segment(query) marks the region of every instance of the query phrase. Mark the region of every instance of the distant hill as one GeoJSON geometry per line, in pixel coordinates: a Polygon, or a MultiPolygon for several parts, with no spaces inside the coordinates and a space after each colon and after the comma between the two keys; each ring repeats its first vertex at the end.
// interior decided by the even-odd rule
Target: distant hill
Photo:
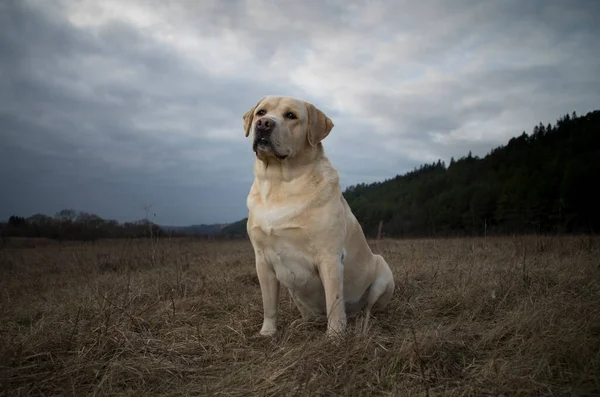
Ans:
{"type": "MultiPolygon", "coordinates": [[[[524,132],[519,136],[509,140],[508,144],[495,148],[482,159],[470,153],[457,160],[452,159],[447,167],[443,161],[423,165],[407,173],[382,182],[350,186],[342,192],[368,237],[375,237],[379,223],[383,222],[384,235],[390,237],[450,236],[525,233],[597,233],[600,229],[600,197],[596,187],[600,178],[600,111],[594,111],[579,117],[575,113],[561,117],[554,126],[541,124],[534,127],[531,136],[524,132]]],[[[223,228],[222,233],[246,235],[246,218],[223,228]]]]}
{"type": "Polygon", "coordinates": [[[228,225],[226,224],[199,224],[201,225],[179,226],[165,226],[161,225],[160,228],[163,230],[187,236],[213,236],[221,234],[222,228],[228,225]]]}
{"type": "Polygon", "coordinates": [[[73,240],[92,241],[105,238],[145,238],[158,236],[164,232],[159,226],[146,219],[142,219],[137,221],[120,223],[115,220],[104,219],[95,214],[68,209],[63,209],[55,214],[54,217],[39,213],[26,217],[15,215],[10,216],[6,222],[0,222],[0,240],[7,238],[29,238],[63,240],[73,240]]]}
{"type": "Polygon", "coordinates": [[[248,217],[241,220],[226,226],[222,229],[221,234],[226,236],[233,237],[247,237],[247,232],[246,227],[248,217]]]}
{"type": "Polygon", "coordinates": [[[174,237],[185,236],[228,236],[228,234],[223,235],[221,230],[229,224],[205,224],[185,226],[168,226],[158,225],[146,219],[130,222],[120,223],[115,220],[106,220],[95,214],[77,211],[73,209],[62,209],[53,217],[43,214],[35,214],[26,218],[18,215],[13,215],[5,222],[0,222],[0,238],[7,237],[26,237],[47,238],[63,240],[94,240],[102,238],[125,238],[148,237],[166,235],[174,237]]]}

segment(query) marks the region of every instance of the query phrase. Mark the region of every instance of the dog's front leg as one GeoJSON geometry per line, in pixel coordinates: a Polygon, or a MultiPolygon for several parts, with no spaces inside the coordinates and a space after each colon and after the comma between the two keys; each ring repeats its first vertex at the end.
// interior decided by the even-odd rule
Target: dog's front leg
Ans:
{"type": "Polygon", "coordinates": [[[266,336],[271,336],[276,333],[277,310],[279,294],[279,282],[276,277],[274,270],[271,264],[266,261],[262,254],[256,253],[256,268],[262,295],[263,309],[263,324],[259,334],[266,336]]]}
{"type": "Polygon", "coordinates": [[[343,286],[343,265],[339,257],[324,259],[320,264],[319,271],[321,275],[325,293],[327,316],[327,336],[335,336],[341,333],[345,330],[347,321],[346,317],[343,286]]]}

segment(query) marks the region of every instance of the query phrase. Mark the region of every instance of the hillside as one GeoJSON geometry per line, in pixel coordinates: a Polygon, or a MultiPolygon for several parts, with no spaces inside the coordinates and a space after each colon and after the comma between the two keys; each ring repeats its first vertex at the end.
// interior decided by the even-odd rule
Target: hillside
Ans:
{"type": "Polygon", "coordinates": [[[343,193],[368,236],[374,236],[381,219],[386,236],[478,235],[524,233],[587,233],[600,231],[600,212],[597,205],[598,195],[594,187],[600,174],[600,111],[595,111],[581,117],[567,115],[559,119],[555,126],[540,124],[535,126],[531,135],[525,133],[509,141],[507,145],[496,148],[483,158],[474,157],[470,154],[450,163],[447,168],[442,162],[422,166],[411,172],[384,182],[351,186],[343,193]]]}

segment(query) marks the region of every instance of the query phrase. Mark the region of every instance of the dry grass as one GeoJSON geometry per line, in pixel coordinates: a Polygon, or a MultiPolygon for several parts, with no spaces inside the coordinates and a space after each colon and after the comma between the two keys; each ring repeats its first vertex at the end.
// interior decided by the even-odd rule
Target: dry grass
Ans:
{"type": "Polygon", "coordinates": [[[521,238],[383,241],[373,248],[386,256],[396,276],[397,289],[390,307],[372,319],[370,334],[361,337],[354,322],[339,347],[325,340],[323,325],[293,329],[287,326],[299,315],[283,290],[279,334],[273,339],[256,337],[262,321],[259,286],[254,272],[252,248],[247,241],[221,242],[182,240],[101,242],[94,244],[44,244],[38,247],[0,249],[0,396],[44,395],[128,395],[143,396],[206,395],[239,396],[354,396],[571,395],[583,396],[600,394],[600,240],[586,237],[562,238],[521,238]]]}

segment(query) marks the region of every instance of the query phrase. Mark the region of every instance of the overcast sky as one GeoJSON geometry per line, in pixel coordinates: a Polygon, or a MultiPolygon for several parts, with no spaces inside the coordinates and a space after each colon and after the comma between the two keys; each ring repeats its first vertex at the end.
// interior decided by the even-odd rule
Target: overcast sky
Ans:
{"type": "Polygon", "coordinates": [[[253,152],[244,134],[241,116],[265,94],[294,95],[314,103],[330,116],[336,125],[323,145],[340,174],[343,186],[386,179],[407,171],[420,164],[465,155],[470,150],[480,156],[541,121],[554,123],[559,116],[576,111],[579,115],[600,108],[600,2],[596,0],[385,1],[149,0],[56,1],[52,0],[4,0],[0,2],[0,220],[14,214],[27,216],[40,212],[52,215],[64,207],[93,212],[104,218],[126,221],[144,218],[143,204],[151,204],[159,224],[178,225],[235,221],[247,216],[246,196],[252,181],[253,152]]]}

